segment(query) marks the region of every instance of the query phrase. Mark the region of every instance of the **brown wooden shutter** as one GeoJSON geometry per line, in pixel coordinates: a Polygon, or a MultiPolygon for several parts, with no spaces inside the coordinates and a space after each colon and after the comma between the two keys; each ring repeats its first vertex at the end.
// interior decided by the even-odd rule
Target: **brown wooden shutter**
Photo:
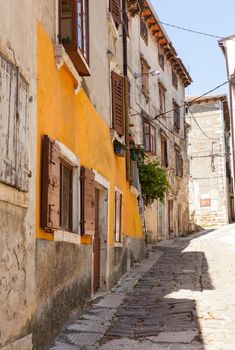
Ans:
{"type": "Polygon", "coordinates": [[[112,105],[113,123],[113,127],[121,137],[124,133],[124,108],[123,104],[124,90],[123,77],[114,72],[112,72],[112,105]]]}
{"type": "Polygon", "coordinates": [[[60,162],[59,158],[60,152],[58,147],[46,134],[43,138],[42,157],[42,185],[41,208],[41,224],[44,229],[56,229],[60,227],[60,162]]]}
{"type": "Polygon", "coordinates": [[[110,0],[110,11],[112,15],[115,25],[118,27],[121,22],[121,11],[120,0],[110,0]]]}
{"type": "Polygon", "coordinates": [[[81,234],[86,234],[90,235],[94,234],[95,224],[95,181],[94,183],[95,176],[93,171],[87,168],[83,167],[81,169],[81,234]]]}

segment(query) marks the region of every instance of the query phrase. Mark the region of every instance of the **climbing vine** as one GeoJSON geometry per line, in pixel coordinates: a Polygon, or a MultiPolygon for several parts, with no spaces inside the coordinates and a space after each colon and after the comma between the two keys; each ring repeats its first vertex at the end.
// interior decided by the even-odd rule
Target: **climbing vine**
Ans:
{"type": "Polygon", "coordinates": [[[154,200],[159,199],[163,202],[166,192],[170,189],[170,185],[168,181],[166,169],[162,168],[159,161],[154,161],[144,162],[143,160],[139,162],[138,166],[139,168],[139,173],[143,199],[145,206],[150,205],[154,200]]]}

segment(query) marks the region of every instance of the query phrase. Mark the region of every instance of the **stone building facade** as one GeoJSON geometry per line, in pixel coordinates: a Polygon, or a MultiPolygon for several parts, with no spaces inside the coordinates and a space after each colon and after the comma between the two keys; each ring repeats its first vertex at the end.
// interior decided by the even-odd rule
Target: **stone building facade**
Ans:
{"type": "Polygon", "coordinates": [[[28,350],[32,348],[32,336],[36,306],[35,265],[35,210],[36,200],[35,196],[36,186],[36,149],[37,109],[37,69],[36,46],[37,40],[36,9],[35,2],[24,0],[20,2],[9,1],[0,3],[0,235],[1,239],[0,250],[0,348],[5,350],[12,349],[28,350]]]}
{"type": "Polygon", "coordinates": [[[192,98],[191,103],[189,99],[187,118],[187,122],[189,125],[188,155],[190,164],[190,175],[189,198],[191,222],[203,226],[226,224],[230,222],[234,216],[234,205],[233,182],[231,168],[231,158],[230,115],[228,107],[227,95],[219,95],[217,96],[207,96],[200,98],[192,98]]]}
{"type": "Polygon", "coordinates": [[[130,82],[130,110],[131,130],[134,136],[135,144],[139,147],[144,147],[146,155],[151,159],[157,159],[166,170],[171,188],[163,203],[156,201],[145,209],[145,219],[148,243],[180,235],[188,230],[188,168],[185,123],[184,105],[185,97],[185,87],[189,85],[192,80],[175,50],[170,40],[161,24],[157,15],[149,1],[144,1],[144,7],[140,14],[129,18],[128,65],[128,74],[130,82]]]}

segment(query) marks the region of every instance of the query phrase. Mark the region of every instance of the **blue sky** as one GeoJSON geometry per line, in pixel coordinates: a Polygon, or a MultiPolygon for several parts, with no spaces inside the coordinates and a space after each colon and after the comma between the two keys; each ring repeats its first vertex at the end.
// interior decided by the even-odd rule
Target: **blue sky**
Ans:
{"type": "MultiPolygon", "coordinates": [[[[214,88],[227,80],[226,71],[225,60],[221,50],[218,45],[218,39],[195,34],[187,32],[167,26],[164,26],[178,54],[181,58],[188,69],[194,81],[186,91],[186,95],[200,95],[214,88]]],[[[235,0],[199,0],[195,1],[185,0],[151,0],[152,3],[161,21],[171,24],[223,37],[229,36],[235,33],[235,0]]],[[[212,94],[223,93],[227,93],[228,89],[226,85],[212,94]]]]}

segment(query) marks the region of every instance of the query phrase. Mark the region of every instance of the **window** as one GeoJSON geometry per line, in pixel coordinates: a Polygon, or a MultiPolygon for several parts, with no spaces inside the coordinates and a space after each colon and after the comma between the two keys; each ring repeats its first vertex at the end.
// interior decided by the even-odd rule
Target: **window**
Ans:
{"type": "Polygon", "coordinates": [[[62,161],[60,163],[60,226],[64,228],[65,230],[72,231],[72,179],[73,175],[72,168],[71,166],[62,161]]]}
{"type": "Polygon", "coordinates": [[[160,52],[159,51],[158,58],[159,64],[164,71],[164,65],[165,61],[164,58],[164,54],[160,52]]]}
{"type": "Polygon", "coordinates": [[[148,29],[146,21],[145,22],[144,18],[141,17],[140,20],[140,32],[141,36],[145,42],[147,46],[148,42],[148,29]]]}
{"type": "Polygon", "coordinates": [[[160,83],[159,84],[159,95],[160,109],[160,113],[164,113],[166,109],[165,106],[165,94],[166,90],[164,86],[160,83]]]}
{"type": "Polygon", "coordinates": [[[146,98],[149,98],[149,68],[150,68],[147,62],[142,58],[141,59],[141,66],[142,84],[142,92],[146,98]]]}
{"type": "Polygon", "coordinates": [[[200,199],[200,207],[211,207],[211,198],[203,198],[205,199],[200,199]]]}
{"type": "Polygon", "coordinates": [[[28,169],[29,165],[28,150],[29,145],[28,140],[28,114],[29,86],[20,73],[18,68],[0,55],[0,136],[0,181],[15,187],[23,191],[27,192],[30,173],[28,169]]]}
{"type": "Polygon", "coordinates": [[[177,148],[175,151],[175,162],[176,176],[181,177],[183,177],[183,159],[181,155],[181,153],[177,148]]]}
{"type": "Polygon", "coordinates": [[[174,112],[173,110],[174,118],[174,127],[178,132],[180,129],[180,108],[178,104],[173,100],[173,106],[174,112]]]}
{"type": "Polygon", "coordinates": [[[111,76],[112,80],[112,109],[113,123],[113,127],[121,137],[124,133],[124,106],[123,102],[124,96],[124,84],[123,77],[114,72],[113,71],[111,76]]]}
{"type": "Polygon", "coordinates": [[[89,75],[89,66],[88,68],[89,60],[89,5],[88,0],[60,0],[60,4],[59,8],[60,14],[60,32],[59,39],[60,37],[60,42],[65,48],[79,73],[79,74],[84,76],[89,75]]]}
{"type": "Polygon", "coordinates": [[[161,135],[161,162],[162,166],[166,167],[167,169],[168,165],[168,153],[167,144],[167,140],[165,136],[161,135]]]}
{"type": "Polygon", "coordinates": [[[46,230],[60,230],[78,233],[80,217],[78,213],[79,183],[79,161],[76,155],[59,142],[51,139],[46,134],[43,138],[42,157],[42,180],[41,203],[41,226],[46,230]]]}
{"type": "Polygon", "coordinates": [[[117,28],[121,22],[121,9],[120,0],[109,0],[109,7],[110,13],[111,13],[115,24],[117,28]]]}
{"type": "Polygon", "coordinates": [[[156,130],[151,124],[148,120],[144,119],[143,123],[144,137],[144,147],[146,152],[150,152],[151,153],[156,154],[156,130]]]}
{"type": "Polygon", "coordinates": [[[178,87],[178,80],[177,75],[172,69],[172,84],[175,88],[176,90],[178,87]]]}
{"type": "Polygon", "coordinates": [[[122,242],[122,209],[123,197],[122,193],[119,190],[115,190],[115,213],[114,230],[115,242],[122,242]]]}

